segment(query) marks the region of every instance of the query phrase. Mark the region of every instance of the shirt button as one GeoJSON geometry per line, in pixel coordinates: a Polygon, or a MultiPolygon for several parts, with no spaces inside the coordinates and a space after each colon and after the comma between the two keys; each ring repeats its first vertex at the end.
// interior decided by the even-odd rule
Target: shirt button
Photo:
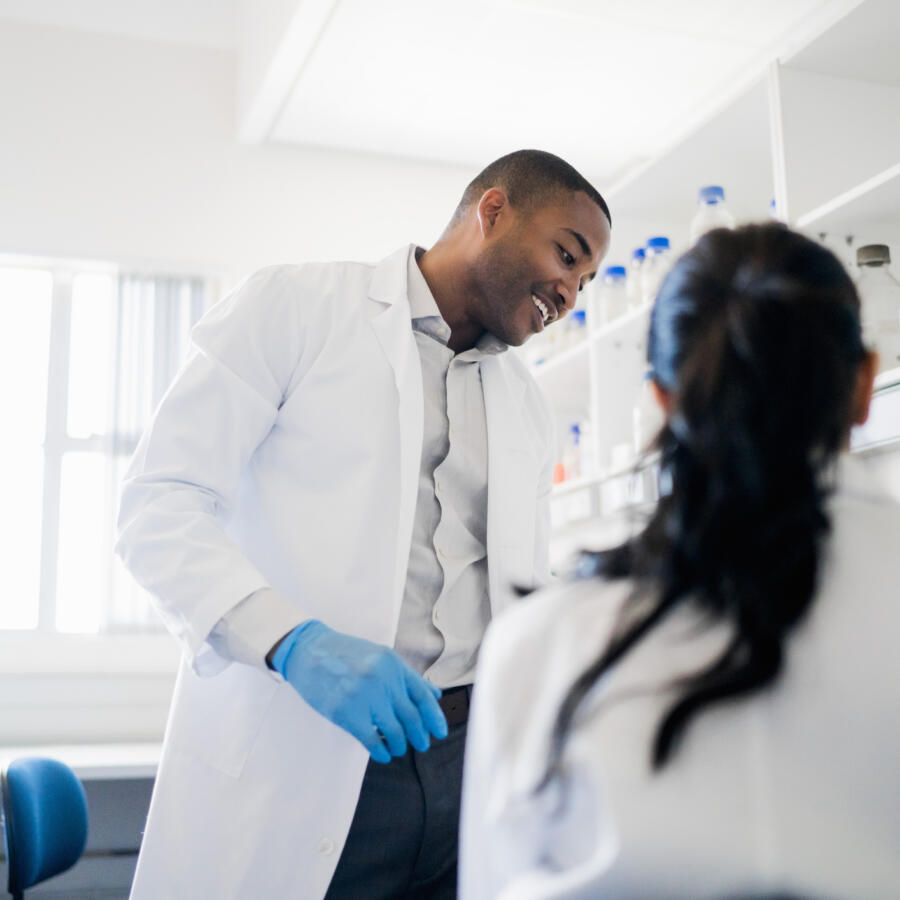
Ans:
{"type": "Polygon", "coordinates": [[[438,552],[439,556],[443,558],[446,557],[446,553],[442,547],[438,547],[438,552]]]}
{"type": "Polygon", "coordinates": [[[436,610],[435,609],[434,615],[434,619],[436,622],[440,621],[440,612],[436,610]]]}
{"type": "Polygon", "coordinates": [[[317,851],[322,855],[329,855],[334,852],[335,847],[334,842],[329,838],[323,838],[318,842],[317,851]]]}

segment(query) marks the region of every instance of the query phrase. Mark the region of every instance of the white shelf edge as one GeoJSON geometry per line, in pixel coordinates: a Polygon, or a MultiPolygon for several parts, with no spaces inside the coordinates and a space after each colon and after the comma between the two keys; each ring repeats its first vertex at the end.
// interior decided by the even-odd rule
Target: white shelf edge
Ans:
{"type": "Polygon", "coordinates": [[[900,366],[891,370],[887,370],[876,376],[874,383],[874,388],[875,392],[900,384],[900,366]]]}
{"type": "Polygon", "coordinates": [[[595,342],[603,340],[614,335],[619,331],[623,331],[635,321],[648,314],[653,304],[642,304],[641,306],[628,311],[623,315],[618,317],[610,323],[605,324],[590,334],[590,340],[595,342]]]}
{"type": "Polygon", "coordinates": [[[652,304],[646,304],[628,311],[623,315],[591,332],[577,344],[542,362],[530,364],[530,370],[537,379],[549,371],[562,367],[568,362],[582,355],[587,350],[590,343],[602,341],[625,329],[643,316],[649,314],[652,304]]]}
{"type": "Polygon", "coordinates": [[[795,227],[799,229],[806,228],[821,220],[852,202],[874,191],[897,178],[900,178],[900,162],[833,198],[827,202],[797,218],[795,227]]]}
{"type": "Polygon", "coordinates": [[[659,460],[659,451],[654,451],[641,460],[628,463],[609,470],[599,475],[568,480],[553,486],[551,494],[552,499],[580,490],[595,487],[624,476],[636,476],[652,468],[659,460]]]}
{"type": "Polygon", "coordinates": [[[589,342],[586,336],[576,344],[540,363],[534,363],[530,366],[533,375],[538,378],[547,373],[563,366],[568,362],[586,353],[589,342]]]}
{"type": "Polygon", "coordinates": [[[571,479],[553,485],[551,495],[554,499],[583,489],[587,489],[595,486],[601,483],[602,476],[591,476],[571,479]]]}

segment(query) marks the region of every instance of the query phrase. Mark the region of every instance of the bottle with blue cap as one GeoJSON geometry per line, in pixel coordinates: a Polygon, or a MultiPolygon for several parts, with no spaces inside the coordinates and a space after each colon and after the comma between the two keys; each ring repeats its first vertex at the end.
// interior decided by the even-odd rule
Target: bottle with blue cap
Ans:
{"type": "Polygon", "coordinates": [[[646,252],[643,245],[632,250],[628,271],[628,276],[626,282],[629,305],[634,308],[639,307],[642,301],[641,290],[641,271],[646,256],[646,252]]]}
{"type": "Polygon", "coordinates": [[[575,308],[566,320],[566,345],[571,346],[583,340],[587,336],[586,317],[586,310],[583,308],[575,308]]]}
{"type": "Polygon", "coordinates": [[[665,236],[655,236],[648,239],[645,250],[645,258],[641,270],[641,303],[648,306],[654,302],[659,288],[672,263],[672,258],[669,238],[665,236]]]}
{"type": "Polygon", "coordinates": [[[626,267],[619,265],[605,267],[599,287],[592,297],[593,305],[590,309],[590,317],[592,329],[608,324],[624,314],[627,310],[629,304],[627,290],[627,272],[626,267]]]}
{"type": "Polygon", "coordinates": [[[725,193],[723,187],[716,185],[700,187],[698,194],[698,208],[692,220],[690,230],[690,238],[691,244],[695,243],[701,235],[716,228],[733,228],[735,224],[734,218],[725,206],[725,193]]]}

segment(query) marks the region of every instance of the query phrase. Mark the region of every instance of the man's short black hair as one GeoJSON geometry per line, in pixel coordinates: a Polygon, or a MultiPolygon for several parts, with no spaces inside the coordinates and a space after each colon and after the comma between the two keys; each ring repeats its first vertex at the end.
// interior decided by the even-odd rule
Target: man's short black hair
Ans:
{"type": "Polygon", "coordinates": [[[512,206],[517,209],[529,210],[551,202],[559,193],[582,191],[598,205],[611,225],[611,217],[607,204],[600,194],[577,170],[564,160],[546,151],[534,150],[518,150],[504,156],[491,163],[468,185],[454,214],[454,220],[460,220],[466,211],[481,198],[484,192],[493,187],[500,187],[505,191],[512,206]]]}

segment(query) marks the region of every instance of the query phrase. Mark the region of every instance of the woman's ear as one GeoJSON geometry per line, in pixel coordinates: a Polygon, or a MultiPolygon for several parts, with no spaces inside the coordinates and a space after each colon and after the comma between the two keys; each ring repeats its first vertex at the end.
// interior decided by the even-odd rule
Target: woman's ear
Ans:
{"type": "Polygon", "coordinates": [[[665,418],[668,419],[674,407],[674,394],[660,385],[655,378],[650,378],[649,382],[654,399],[664,414],[665,418]]]}
{"type": "Polygon", "coordinates": [[[868,351],[858,369],[853,401],[852,418],[851,425],[861,425],[867,421],[874,387],[874,381],[878,373],[879,359],[877,352],[868,351]]]}

